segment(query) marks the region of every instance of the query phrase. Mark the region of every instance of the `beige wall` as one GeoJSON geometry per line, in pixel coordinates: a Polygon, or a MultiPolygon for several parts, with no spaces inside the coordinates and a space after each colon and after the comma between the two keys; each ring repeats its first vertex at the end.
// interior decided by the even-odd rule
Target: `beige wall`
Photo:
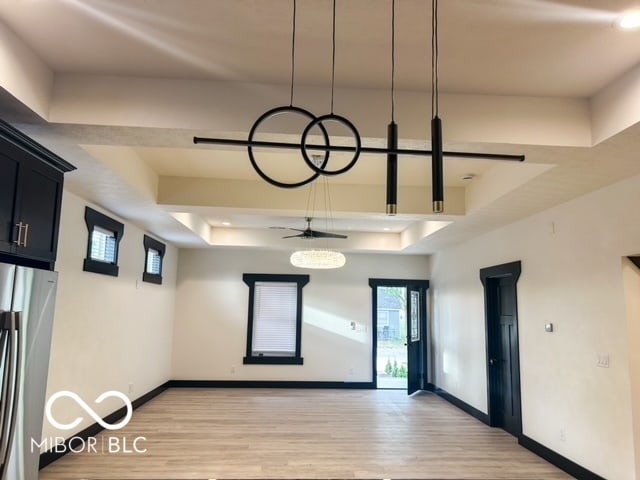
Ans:
{"type": "Polygon", "coordinates": [[[371,289],[368,285],[368,278],[400,278],[425,279],[428,271],[428,258],[424,256],[401,256],[358,254],[347,254],[347,265],[339,270],[315,271],[297,269],[289,264],[289,252],[274,252],[217,248],[207,249],[180,250],[176,302],[176,316],[174,326],[173,379],[240,380],[281,380],[367,382],[372,381],[371,289]],[[277,365],[243,365],[242,361],[246,351],[248,288],[242,281],[243,273],[310,274],[310,282],[303,288],[303,302],[302,353],[304,366],[277,365]],[[349,328],[352,321],[356,323],[356,330],[349,328]]]}
{"type": "MultiPolygon", "coordinates": [[[[117,219],[122,220],[65,190],[63,198],[61,225],[56,269],[59,273],[59,279],[47,392],[47,398],[57,391],[68,390],[75,392],[103,417],[124,405],[118,399],[106,400],[101,404],[94,404],[94,398],[108,390],[118,390],[135,399],[170,379],[171,338],[175,295],[175,280],[177,261],[177,250],[168,244],[163,265],[163,285],[141,282],[144,262],[143,231],[125,221],[124,237],[120,243],[119,261],[120,269],[118,278],[83,271],[83,261],[86,255],[88,233],[84,220],[85,205],[89,206],[117,219]]],[[[85,417],[76,432],[95,422],[71,401],[61,399],[54,404],[56,420],[67,423],[79,416],[85,417]]],[[[57,432],[45,419],[43,434],[45,438],[58,435],[70,437],[73,432],[57,432]]]]}
{"type": "Polygon", "coordinates": [[[432,258],[431,285],[434,307],[435,383],[459,398],[487,413],[487,397],[483,289],[478,277],[480,268],[517,260],[522,260],[522,273],[518,285],[518,295],[523,433],[566,457],[606,478],[623,480],[635,478],[632,421],[632,403],[637,408],[640,398],[631,396],[630,371],[629,342],[637,346],[640,341],[638,329],[628,329],[621,258],[640,251],[640,221],[631,206],[640,204],[640,177],[634,177],[495,231],[464,244],[441,251],[432,258]],[[596,367],[599,353],[610,355],[610,368],[596,367]],[[555,331],[549,334],[544,331],[545,323],[553,323],[555,331]],[[566,433],[561,440],[560,429],[566,433]]]}

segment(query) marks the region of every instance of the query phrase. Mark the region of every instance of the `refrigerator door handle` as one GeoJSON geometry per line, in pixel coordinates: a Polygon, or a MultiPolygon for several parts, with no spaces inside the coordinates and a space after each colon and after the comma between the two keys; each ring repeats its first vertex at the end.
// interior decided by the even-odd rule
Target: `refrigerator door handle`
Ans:
{"type": "Polygon", "coordinates": [[[2,312],[0,319],[0,326],[4,331],[7,344],[6,355],[3,370],[2,428],[2,443],[0,453],[0,479],[4,480],[11,447],[16,426],[22,363],[22,354],[21,347],[22,341],[20,328],[21,318],[21,312],[2,312]]]}
{"type": "MultiPolygon", "coordinates": [[[[0,386],[0,459],[4,459],[4,453],[6,446],[8,433],[6,431],[5,412],[8,402],[10,402],[9,379],[8,371],[10,367],[9,342],[9,331],[0,326],[0,370],[2,374],[0,386]]],[[[4,466],[4,461],[0,465],[0,479],[4,466]]],[[[1,312],[0,316],[4,317],[5,312],[1,312]]]]}

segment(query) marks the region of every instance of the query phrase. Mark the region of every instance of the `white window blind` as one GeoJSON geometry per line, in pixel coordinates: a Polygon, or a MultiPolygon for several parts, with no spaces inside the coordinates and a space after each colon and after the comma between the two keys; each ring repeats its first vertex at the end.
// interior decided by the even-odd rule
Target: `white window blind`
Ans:
{"type": "Polygon", "coordinates": [[[114,264],[116,263],[116,241],[115,232],[96,226],[93,229],[91,236],[91,248],[90,257],[92,260],[114,264]]]}
{"type": "Polygon", "coordinates": [[[155,249],[149,248],[147,252],[146,265],[146,271],[147,273],[159,275],[161,272],[161,256],[159,252],[155,249]]]}
{"type": "Polygon", "coordinates": [[[256,282],[254,289],[254,307],[253,324],[252,355],[257,356],[261,355],[270,356],[296,356],[296,337],[297,299],[298,285],[294,282],[256,282]]]}

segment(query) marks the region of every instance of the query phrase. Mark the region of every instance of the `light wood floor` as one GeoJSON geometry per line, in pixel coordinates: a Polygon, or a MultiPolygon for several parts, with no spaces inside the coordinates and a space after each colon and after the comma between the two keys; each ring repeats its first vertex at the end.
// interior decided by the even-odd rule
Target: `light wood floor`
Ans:
{"type": "Polygon", "coordinates": [[[134,412],[131,422],[122,431],[101,433],[131,440],[140,435],[148,440],[137,445],[147,449],[147,453],[89,453],[69,454],[40,471],[40,480],[151,479],[351,479],[562,479],[571,477],[517,444],[516,439],[503,431],[490,428],[433,394],[421,392],[409,398],[404,391],[381,390],[189,389],[170,389],[134,412]]]}

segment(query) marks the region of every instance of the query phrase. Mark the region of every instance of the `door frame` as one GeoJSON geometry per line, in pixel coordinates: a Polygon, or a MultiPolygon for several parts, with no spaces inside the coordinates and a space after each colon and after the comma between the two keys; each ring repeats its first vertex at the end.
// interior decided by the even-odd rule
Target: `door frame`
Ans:
{"type": "Polygon", "coordinates": [[[490,366],[490,359],[494,355],[491,339],[499,329],[499,320],[497,323],[495,312],[491,305],[491,284],[490,280],[508,278],[514,283],[515,305],[514,319],[516,342],[516,357],[512,366],[517,384],[512,389],[513,401],[517,403],[518,421],[518,436],[522,434],[521,382],[519,355],[519,340],[517,294],[517,282],[521,273],[521,260],[480,269],[480,279],[484,288],[485,332],[486,367],[487,383],[487,402],[489,422],[490,426],[494,427],[499,425],[497,410],[495,402],[495,386],[497,382],[497,371],[490,366]]]}
{"type": "Polygon", "coordinates": [[[409,288],[418,289],[421,293],[421,304],[423,311],[421,317],[421,341],[425,347],[421,349],[420,376],[421,389],[425,389],[428,383],[428,344],[429,336],[427,333],[427,326],[428,322],[427,317],[428,310],[427,303],[429,284],[429,280],[401,279],[369,278],[369,285],[372,289],[372,362],[372,380],[373,388],[377,390],[377,369],[376,365],[377,359],[377,287],[406,287],[408,296],[409,288]]]}

